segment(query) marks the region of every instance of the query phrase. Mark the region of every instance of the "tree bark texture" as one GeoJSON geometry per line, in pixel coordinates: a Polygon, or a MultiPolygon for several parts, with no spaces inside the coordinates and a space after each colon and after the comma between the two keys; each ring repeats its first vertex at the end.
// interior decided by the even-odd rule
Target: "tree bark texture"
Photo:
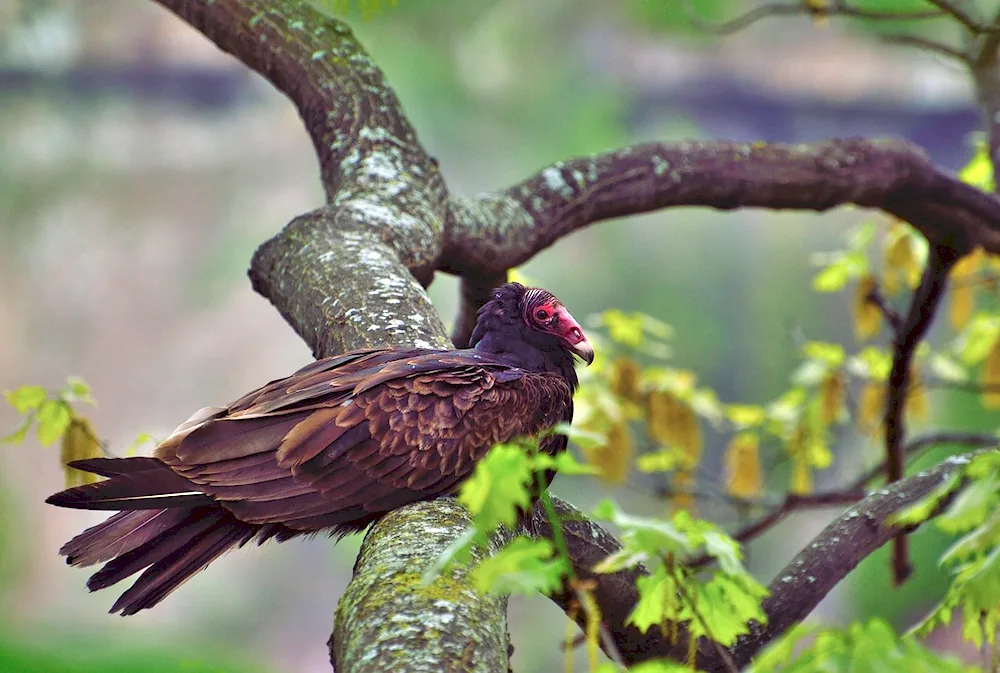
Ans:
{"type": "MultiPolygon", "coordinates": [[[[934,244],[960,255],[978,246],[1000,253],[1000,200],[963,183],[932,164],[921,150],[899,140],[840,140],[798,145],[714,142],[650,143],[556,163],[511,187],[474,198],[450,196],[435,161],[421,147],[393,91],[344,23],[325,16],[303,0],[156,0],[262,76],[295,103],[316,151],[327,203],[295,218],[255,253],[249,273],[255,290],[267,297],[319,358],[366,346],[446,347],[451,343],[424,290],[439,270],[462,277],[461,307],[452,342],[465,346],[479,305],[509,269],[574,231],[597,221],[673,206],[825,210],[842,204],[877,208],[910,222],[934,244]]],[[[418,578],[465,526],[465,516],[452,500],[411,505],[386,516],[365,538],[352,581],[338,607],[329,651],[338,671],[507,671],[506,600],[477,593],[464,566],[426,587],[418,578]]],[[[804,550],[771,598],[776,620],[733,650],[733,656],[743,662],[791,622],[780,615],[804,616],[843,574],[825,570],[839,549],[833,541],[823,555],[804,550]],[[797,581],[801,574],[823,582],[797,581]]],[[[617,576],[599,576],[597,594],[617,646],[630,662],[674,650],[623,625],[634,598],[634,585],[617,576]]],[[[609,534],[590,521],[570,537],[581,575],[616,543],[609,534]]],[[[869,531],[866,554],[891,537],[875,514],[859,514],[836,523],[838,544],[869,531]]],[[[917,488],[906,479],[893,488],[917,488]]],[[[534,533],[547,534],[540,523],[534,533]]]]}

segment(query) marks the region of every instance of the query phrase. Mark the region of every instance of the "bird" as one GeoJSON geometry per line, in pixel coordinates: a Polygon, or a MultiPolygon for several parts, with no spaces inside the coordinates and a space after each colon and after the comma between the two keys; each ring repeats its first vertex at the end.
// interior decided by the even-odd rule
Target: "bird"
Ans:
{"type": "Polygon", "coordinates": [[[371,348],[317,360],[287,377],[270,382],[225,407],[205,407],[185,421],[147,457],[102,458],[74,461],[71,466],[107,479],[55,493],[45,502],[67,508],[115,511],[114,515],[71,539],[59,550],[71,566],[104,565],[86,583],[92,592],[142,573],[117,600],[109,612],[130,615],[155,605],[223,553],[255,540],[258,544],[322,532],[339,537],[362,530],[392,510],[413,502],[454,494],[493,445],[524,436],[540,436],[539,449],[553,455],[566,449],[566,436],[544,431],[573,418],[573,394],[578,385],[575,357],[591,365],[595,353],[579,324],[551,292],[511,282],[497,287],[479,310],[468,349],[371,348]]]}

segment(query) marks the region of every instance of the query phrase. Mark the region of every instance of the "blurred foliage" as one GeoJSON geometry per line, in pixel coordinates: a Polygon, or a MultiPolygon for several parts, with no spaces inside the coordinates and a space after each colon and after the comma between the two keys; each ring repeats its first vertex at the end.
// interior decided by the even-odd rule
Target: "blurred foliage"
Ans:
{"type": "Polygon", "coordinates": [[[7,673],[134,673],[138,671],[149,673],[252,673],[264,671],[262,667],[224,652],[222,647],[217,647],[214,652],[204,653],[204,646],[198,654],[187,653],[183,645],[164,643],[156,645],[143,644],[112,637],[106,632],[90,634],[68,635],[65,631],[47,630],[44,634],[23,632],[18,628],[0,623],[0,671],[7,673]]]}
{"type": "Polygon", "coordinates": [[[937,654],[911,638],[900,638],[889,624],[882,620],[874,619],[865,622],[856,622],[844,629],[822,628],[799,625],[793,628],[778,642],[757,658],[748,673],[879,673],[891,671],[906,671],[916,673],[969,673],[980,669],[965,665],[954,658],[937,654]],[[808,647],[800,648],[805,637],[814,639],[808,647]]]}
{"type": "Polygon", "coordinates": [[[31,428],[36,426],[38,442],[45,447],[57,441],[61,444],[60,464],[64,467],[67,488],[94,482],[98,479],[97,475],[72,468],[68,464],[74,461],[100,457],[103,453],[103,447],[87,418],[79,414],[73,404],[94,404],[89,387],[83,380],[76,377],[68,377],[62,389],[54,393],[38,385],[23,385],[13,390],[4,391],[5,399],[23,418],[17,428],[2,438],[0,443],[20,444],[31,428]]]}

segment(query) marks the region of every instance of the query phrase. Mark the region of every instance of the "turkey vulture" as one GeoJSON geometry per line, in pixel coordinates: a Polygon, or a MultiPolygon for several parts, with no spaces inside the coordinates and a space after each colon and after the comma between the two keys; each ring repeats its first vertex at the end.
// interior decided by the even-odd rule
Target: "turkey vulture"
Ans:
{"type": "MultiPolygon", "coordinates": [[[[83,566],[108,561],[87,583],[91,591],[102,589],[144,570],[110,610],[128,615],[156,604],[188,578],[232,547],[274,538],[279,541],[324,530],[339,536],[361,530],[394,508],[454,492],[492,445],[520,436],[536,434],[572,417],[572,396],[577,384],[573,355],[592,363],[593,351],[577,322],[550,292],[510,283],[498,287],[480,310],[469,350],[367,349],[315,361],[287,378],[274,381],[225,407],[202,408],[155,449],[153,457],[101,458],[73,462],[72,466],[109,479],[53,494],[46,502],[63,507],[118,511],[113,516],[70,540],[60,551],[70,564],[83,566]]],[[[553,454],[566,448],[566,437],[550,434],[541,440],[541,449],[553,454]]]]}

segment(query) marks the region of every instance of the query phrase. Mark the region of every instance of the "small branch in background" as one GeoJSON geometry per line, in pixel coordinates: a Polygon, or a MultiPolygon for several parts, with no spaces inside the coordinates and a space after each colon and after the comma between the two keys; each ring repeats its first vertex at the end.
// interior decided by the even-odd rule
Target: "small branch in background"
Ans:
{"type": "MultiPolygon", "coordinates": [[[[908,458],[922,451],[939,445],[952,444],[961,445],[973,448],[988,448],[1000,445],[1000,436],[981,433],[972,433],[957,431],[952,432],[942,431],[927,434],[916,438],[908,442],[904,448],[904,452],[908,458]]],[[[880,476],[885,475],[888,463],[884,462],[862,473],[848,488],[861,488],[880,476]]]]}
{"type": "Polygon", "coordinates": [[[975,394],[979,394],[993,392],[1000,392],[1000,383],[993,383],[987,384],[969,381],[957,381],[938,379],[933,379],[926,381],[923,385],[929,389],[946,389],[975,394]]]}
{"type": "Polygon", "coordinates": [[[963,9],[962,3],[949,0],[927,0],[928,3],[933,5],[941,11],[954,18],[968,29],[972,33],[977,35],[983,33],[996,30],[991,26],[980,23],[977,19],[963,9]]]}
{"type": "Polygon", "coordinates": [[[884,43],[916,48],[936,54],[947,58],[956,60],[967,65],[971,65],[973,60],[972,57],[958,49],[948,45],[931,39],[913,35],[898,34],[896,35],[885,35],[880,38],[884,43]]]}
{"type": "Polygon", "coordinates": [[[889,302],[876,284],[868,294],[866,300],[876,306],[881,312],[886,322],[890,327],[894,334],[898,333],[902,326],[903,318],[895,308],[889,302]]]}
{"type": "MultiPolygon", "coordinates": [[[[905,466],[905,404],[909,385],[912,363],[917,347],[931,325],[938,306],[945,295],[948,273],[960,256],[957,252],[944,246],[931,246],[926,266],[919,284],[912,297],[907,314],[894,339],[892,364],[887,381],[887,397],[884,417],[887,475],[889,483],[899,481],[903,477],[905,466]]],[[[901,536],[894,542],[893,567],[895,582],[899,584],[906,580],[913,571],[909,563],[905,536],[901,536]]]]}
{"type": "MultiPolygon", "coordinates": [[[[844,489],[808,494],[787,494],[782,502],[763,517],[731,534],[734,539],[743,544],[761,535],[771,529],[791,513],[800,510],[852,505],[865,497],[865,492],[861,486],[855,486],[844,489]]],[[[711,563],[714,559],[706,554],[685,563],[693,568],[701,568],[711,563]]]]}
{"type": "Polygon", "coordinates": [[[498,273],[484,273],[480,274],[468,273],[461,277],[459,307],[451,337],[455,348],[465,348],[469,346],[469,341],[477,321],[477,312],[487,300],[492,289],[507,281],[507,272],[505,270],[498,273]]]}
{"type": "Polygon", "coordinates": [[[944,18],[947,14],[940,9],[911,12],[887,12],[854,7],[842,0],[835,0],[824,7],[812,7],[805,2],[771,3],[757,7],[735,18],[719,23],[704,20],[697,12],[689,0],[684,3],[687,15],[696,29],[716,35],[726,35],[740,31],[761,20],[772,17],[805,16],[823,18],[836,16],[875,21],[884,20],[895,21],[918,20],[931,20],[944,18]]]}
{"type": "MultiPolygon", "coordinates": [[[[970,67],[978,101],[982,109],[988,149],[988,154],[994,177],[1000,174],[1000,114],[1000,64],[997,51],[1000,46],[1000,9],[993,18],[994,31],[982,37],[970,67]]],[[[995,179],[995,190],[1000,188],[995,179]]]]}

